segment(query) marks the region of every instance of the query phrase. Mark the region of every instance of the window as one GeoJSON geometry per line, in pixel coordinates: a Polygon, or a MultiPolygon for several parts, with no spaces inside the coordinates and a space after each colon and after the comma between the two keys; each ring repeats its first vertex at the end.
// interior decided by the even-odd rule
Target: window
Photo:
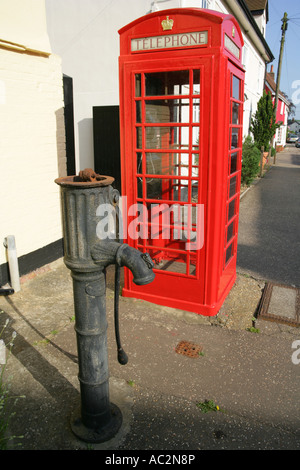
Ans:
{"type": "Polygon", "coordinates": [[[239,181],[241,169],[242,135],[242,117],[241,113],[243,112],[242,97],[243,90],[242,87],[242,82],[239,77],[231,73],[230,78],[230,106],[229,143],[228,164],[228,170],[226,212],[225,230],[224,251],[224,270],[236,253],[238,216],[239,194],[239,181]]]}
{"type": "Polygon", "coordinates": [[[210,4],[210,0],[202,0],[202,8],[206,8],[209,9],[211,7],[210,4]]]}
{"type": "Polygon", "coordinates": [[[277,134],[276,139],[277,143],[280,144],[282,143],[282,127],[279,127],[277,130],[277,134]]]}

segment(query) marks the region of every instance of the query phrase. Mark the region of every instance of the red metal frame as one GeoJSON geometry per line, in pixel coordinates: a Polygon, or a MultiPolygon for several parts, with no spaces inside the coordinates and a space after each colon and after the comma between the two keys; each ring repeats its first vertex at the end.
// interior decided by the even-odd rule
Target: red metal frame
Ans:
{"type": "Polygon", "coordinates": [[[127,225],[133,224],[142,236],[137,239],[127,236],[126,242],[142,251],[148,251],[155,262],[156,279],[148,286],[136,286],[132,281],[131,273],[126,269],[123,295],[211,316],[216,314],[235,281],[241,159],[244,73],[241,63],[243,41],[238,24],[232,16],[200,9],[171,9],[150,14],[133,22],[120,30],[120,106],[122,195],[127,197],[127,209],[136,203],[148,208],[138,220],[136,211],[127,217],[127,225]],[[203,210],[202,242],[195,251],[192,246],[188,246],[182,234],[178,238],[178,217],[185,210],[190,211],[187,220],[191,222],[185,234],[196,229],[200,238],[200,225],[195,225],[196,208],[199,203],[203,210]],[[139,38],[138,45],[169,44],[173,35],[173,44],[179,44],[179,34],[183,43],[188,42],[188,33],[207,31],[206,44],[141,51],[131,51],[131,40],[139,38]],[[151,203],[167,209],[152,219],[150,209],[151,203]],[[173,22],[172,30],[163,31],[161,25],[168,16],[173,22]],[[153,235],[159,233],[160,237],[153,240],[153,235]],[[238,82],[239,94],[235,95],[238,82]],[[170,206],[176,210],[167,212],[170,206]],[[170,236],[166,239],[162,236],[166,233],[170,236]],[[194,139],[198,131],[198,140],[194,139]]]}

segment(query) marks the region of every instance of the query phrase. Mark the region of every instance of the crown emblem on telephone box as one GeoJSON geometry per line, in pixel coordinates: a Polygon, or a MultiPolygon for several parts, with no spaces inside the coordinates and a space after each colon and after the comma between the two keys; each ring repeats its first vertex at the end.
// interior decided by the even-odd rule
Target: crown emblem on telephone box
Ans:
{"type": "Polygon", "coordinates": [[[166,30],[172,30],[174,22],[174,20],[173,19],[169,19],[169,16],[167,16],[166,19],[162,20],[161,25],[162,25],[162,29],[165,31],[166,30]]]}

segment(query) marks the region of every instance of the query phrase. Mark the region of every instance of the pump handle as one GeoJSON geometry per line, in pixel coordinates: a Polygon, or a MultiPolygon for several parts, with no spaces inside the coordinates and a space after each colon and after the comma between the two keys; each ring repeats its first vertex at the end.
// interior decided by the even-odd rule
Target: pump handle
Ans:
{"type": "MultiPolygon", "coordinates": [[[[120,266],[118,262],[116,262],[115,267],[115,281],[114,304],[114,314],[115,330],[115,334],[117,346],[117,352],[118,362],[122,365],[126,365],[128,362],[128,357],[126,353],[123,349],[121,344],[119,324],[119,306],[120,284],[120,266]]],[[[123,241],[120,237],[120,209],[119,205],[120,195],[116,189],[114,192],[114,203],[116,210],[116,222],[117,224],[116,231],[118,234],[119,242],[122,243],[123,241]]]]}
{"type": "Polygon", "coordinates": [[[115,333],[117,346],[118,356],[118,362],[122,365],[126,365],[128,361],[128,357],[122,347],[120,338],[119,321],[119,302],[120,280],[120,267],[117,263],[115,266],[115,281],[114,304],[114,311],[115,329],[115,333]]]}

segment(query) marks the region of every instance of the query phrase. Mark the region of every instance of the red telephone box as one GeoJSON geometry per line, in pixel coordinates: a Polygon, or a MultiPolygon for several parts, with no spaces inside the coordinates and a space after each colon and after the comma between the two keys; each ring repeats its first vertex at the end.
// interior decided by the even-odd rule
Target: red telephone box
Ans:
{"type": "Polygon", "coordinates": [[[182,309],[209,316],[216,315],[236,279],[236,262],[241,165],[244,88],[244,72],[241,61],[243,41],[239,26],[234,17],[213,11],[191,8],[160,11],[139,18],[120,30],[120,110],[122,187],[123,215],[126,224],[125,241],[142,252],[148,252],[155,263],[155,280],[147,286],[136,286],[129,271],[125,272],[124,296],[143,299],[158,304],[182,309]]]}

